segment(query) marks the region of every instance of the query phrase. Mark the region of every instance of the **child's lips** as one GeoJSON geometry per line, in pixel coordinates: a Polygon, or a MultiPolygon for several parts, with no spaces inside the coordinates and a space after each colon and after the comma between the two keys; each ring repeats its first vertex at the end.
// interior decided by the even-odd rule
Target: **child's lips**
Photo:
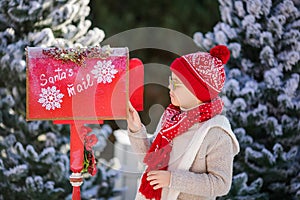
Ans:
{"type": "Polygon", "coordinates": [[[170,93],[169,92],[170,98],[174,98],[174,95],[170,93]]]}

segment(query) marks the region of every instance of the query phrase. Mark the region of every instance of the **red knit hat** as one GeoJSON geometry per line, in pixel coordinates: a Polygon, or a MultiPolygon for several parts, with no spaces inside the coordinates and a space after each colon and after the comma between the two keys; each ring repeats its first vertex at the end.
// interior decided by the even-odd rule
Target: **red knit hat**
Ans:
{"type": "Polygon", "coordinates": [[[217,97],[224,85],[226,77],[225,76],[224,64],[226,64],[230,56],[230,52],[226,46],[222,45],[219,45],[212,48],[209,53],[205,52],[198,52],[182,56],[174,60],[170,67],[171,71],[176,74],[183,83],[197,98],[203,102],[210,101],[216,97],[217,97]]]}

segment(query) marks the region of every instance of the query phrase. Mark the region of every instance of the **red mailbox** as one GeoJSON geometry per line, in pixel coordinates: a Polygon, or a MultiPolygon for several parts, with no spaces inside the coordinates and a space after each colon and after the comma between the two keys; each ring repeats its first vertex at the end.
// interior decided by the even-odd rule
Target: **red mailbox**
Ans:
{"type": "Polygon", "coordinates": [[[84,151],[87,138],[95,138],[90,136],[84,124],[95,124],[102,123],[102,120],[126,119],[129,98],[136,110],[143,110],[143,91],[144,71],[142,62],[136,58],[129,61],[129,55],[128,48],[111,48],[107,46],[106,47],[70,48],[66,49],[54,48],[27,47],[26,51],[27,71],[27,78],[26,87],[27,91],[26,102],[26,118],[28,121],[37,120],[51,120],[55,123],[66,124],[70,124],[71,128],[70,145],[70,168],[73,172],[70,177],[70,181],[73,187],[73,194],[72,199],[80,199],[80,186],[83,181],[81,173],[84,161],[84,151]]]}

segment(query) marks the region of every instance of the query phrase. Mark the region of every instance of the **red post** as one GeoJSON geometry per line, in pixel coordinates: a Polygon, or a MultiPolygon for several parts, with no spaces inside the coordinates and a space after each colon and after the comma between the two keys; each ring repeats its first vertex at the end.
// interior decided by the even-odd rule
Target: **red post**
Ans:
{"type": "Polygon", "coordinates": [[[81,198],[80,191],[80,187],[83,182],[83,177],[81,173],[81,172],[83,168],[84,156],[84,145],[79,133],[80,129],[83,124],[81,123],[76,123],[78,122],[70,124],[70,168],[73,173],[70,177],[70,183],[72,184],[73,188],[72,196],[72,200],[80,200],[81,198]]]}

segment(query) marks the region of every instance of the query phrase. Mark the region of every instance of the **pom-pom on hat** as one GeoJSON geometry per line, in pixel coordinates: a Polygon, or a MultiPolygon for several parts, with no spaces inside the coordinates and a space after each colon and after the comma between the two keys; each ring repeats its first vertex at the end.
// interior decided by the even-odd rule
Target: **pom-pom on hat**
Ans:
{"type": "Polygon", "coordinates": [[[217,45],[211,49],[209,53],[205,52],[198,52],[182,56],[178,58],[173,61],[170,67],[171,71],[176,74],[183,83],[197,98],[203,102],[207,102],[217,97],[221,91],[224,85],[226,77],[225,76],[224,64],[226,64],[230,57],[230,52],[226,46],[222,45],[217,45]]]}

